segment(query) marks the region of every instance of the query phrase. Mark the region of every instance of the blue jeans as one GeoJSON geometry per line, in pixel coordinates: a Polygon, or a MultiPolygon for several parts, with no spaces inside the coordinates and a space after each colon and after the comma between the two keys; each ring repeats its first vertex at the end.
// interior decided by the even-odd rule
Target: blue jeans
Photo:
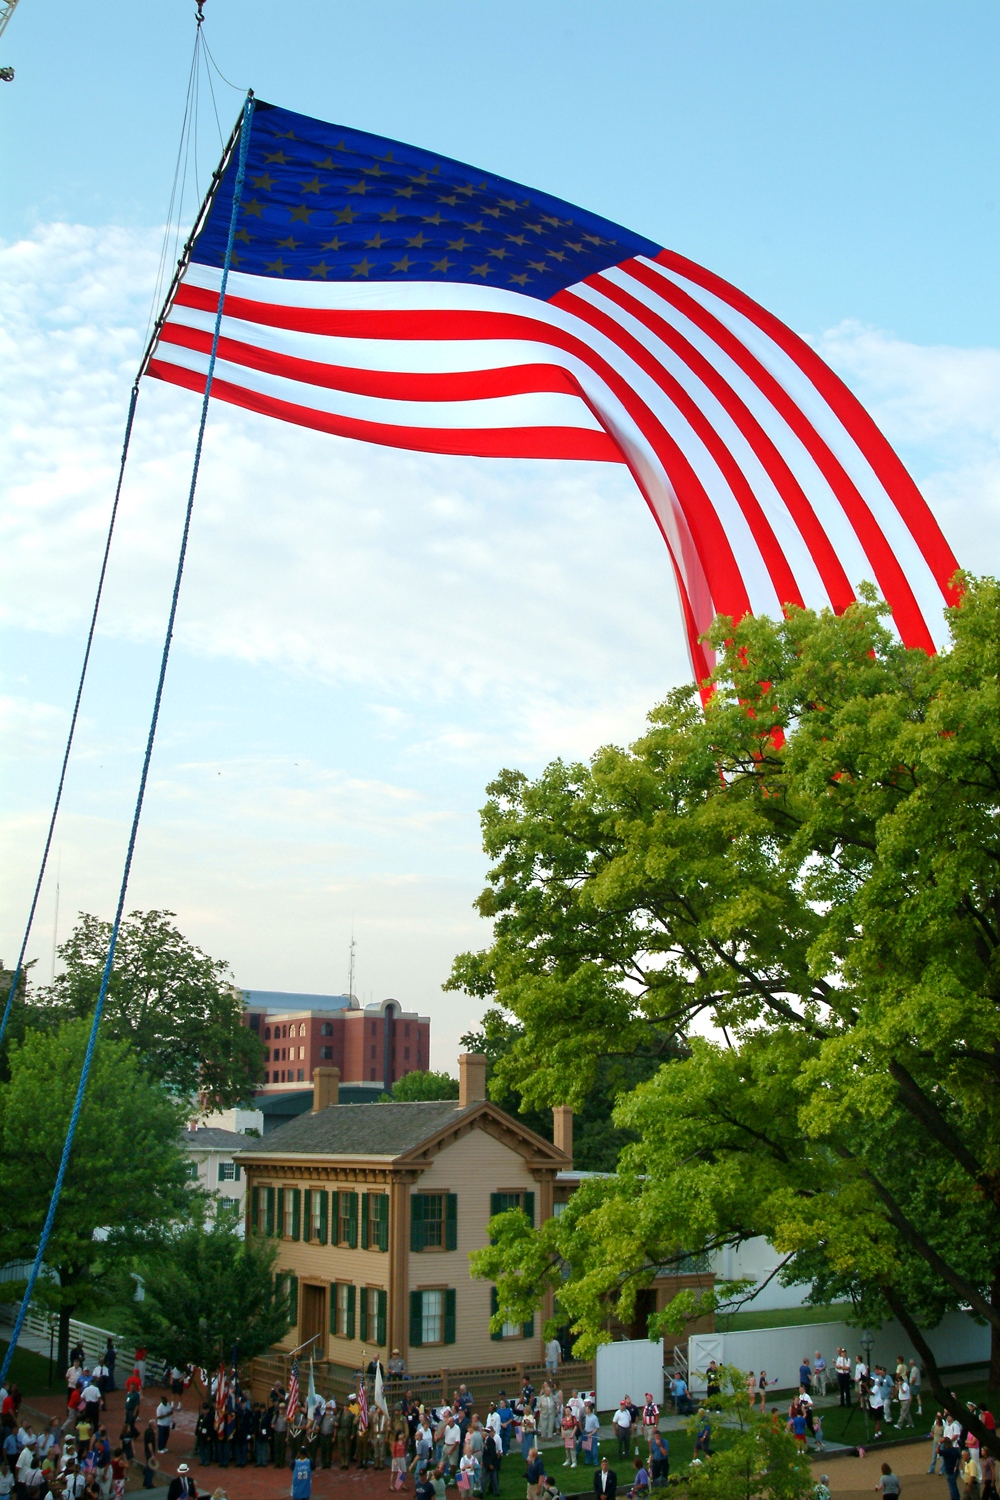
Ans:
{"type": "Polygon", "coordinates": [[[957,1477],[954,1473],[949,1474],[945,1473],[946,1482],[948,1487],[950,1500],[959,1500],[959,1493],[957,1477]]]}

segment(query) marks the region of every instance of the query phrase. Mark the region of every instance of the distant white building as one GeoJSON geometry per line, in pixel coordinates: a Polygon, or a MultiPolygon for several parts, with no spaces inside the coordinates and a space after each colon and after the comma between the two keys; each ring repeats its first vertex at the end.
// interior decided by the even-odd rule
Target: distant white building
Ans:
{"type": "Polygon", "coordinates": [[[710,1257],[710,1266],[718,1281],[752,1280],[760,1289],[742,1302],[741,1311],[754,1312],[803,1307],[810,1283],[800,1283],[784,1286],[776,1272],[786,1257],[778,1251],[763,1237],[754,1237],[737,1247],[727,1246],[710,1257]]]}
{"type": "Polygon", "coordinates": [[[197,1181],[200,1187],[215,1196],[220,1205],[237,1207],[240,1214],[241,1233],[244,1220],[245,1178],[235,1154],[250,1145],[246,1133],[210,1126],[195,1127],[182,1133],[181,1143],[188,1156],[189,1172],[192,1182],[197,1181]]]}

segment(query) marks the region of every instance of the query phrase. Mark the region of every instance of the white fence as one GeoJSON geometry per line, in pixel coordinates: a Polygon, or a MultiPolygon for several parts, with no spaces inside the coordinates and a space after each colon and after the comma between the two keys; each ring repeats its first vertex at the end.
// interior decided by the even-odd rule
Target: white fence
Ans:
{"type": "Polygon", "coordinates": [[[645,1392],[651,1392],[658,1405],[662,1406],[664,1383],[662,1342],[658,1340],[643,1339],[612,1342],[598,1346],[596,1360],[596,1375],[597,1409],[601,1411],[614,1410],[624,1395],[629,1394],[636,1405],[642,1406],[645,1392]]]}
{"type": "MultiPolygon", "coordinates": [[[[122,1387],[135,1362],[135,1346],[123,1341],[113,1331],[71,1319],[69,1325],[70,1348],[79,1342],[84,1349],[88,1364],[93,1365],[104,1353],[109,1335],[114,1337],[118,1356],[115,1375],[117,1384],[122,1387]]],[[[23,1330],[51,1343],[54,1356],[58,1346],[58,1315],[31,1306],[23,1324],[23,1330]]],[[[8,1338],[19,1311],[20,1304],[0,1305],[0,1333],[8,1338]]],[[[166,1372],[165,1362],[146,1357],[146,1384],[161,1382],[166,1372]]]]}
{"type": "MultiPolygon", "coordinates": [[[[725,1333],[691,1335],[688,1348],[691,1391],[699,1395],[706,1389],[703,1374],[710,1360],[733,1365],[756,1374],[766,1370],[769,1384],[784,1390],[798,1386],[798,1368],[806,1356],[811,1363],[818,1349],[831,1369],[839,1345],[845,1347],[853,1363],[861,1347],[862,1330],[840,1321],[725,1333]]],[[[967,1313],[955,1312],[947,1314],[935,1329],[923,1331],[938,1364],[944,1367],[988,1362],[990,1355],[990,1327],[976,1324],[967,1313]]],[[[914,1351],[900,1325],[892,1321],[873,1331],[872,1361],[894,1369],[898,1354],[912,1359],[914,1351]]],[[[835,1389],[835,1379],[831,1374],[830,1383],[835,1389]]]]}

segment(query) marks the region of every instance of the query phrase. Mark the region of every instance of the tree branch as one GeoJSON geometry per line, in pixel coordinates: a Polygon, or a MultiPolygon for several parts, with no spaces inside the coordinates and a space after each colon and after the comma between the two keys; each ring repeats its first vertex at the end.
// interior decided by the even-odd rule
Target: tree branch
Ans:
{"type": "Polygon", "coordinates": [[[928,1132],[958,1163],[973,1179],[988,1200],[1000,1206],[1000,1179],[997,1174],[987,1172],[949,1124],[936,1104],[927,1095],[900,1061],[893,1059],[889,1064],[889,1072],[896,1082],[899,1101],[910,1114],[917,1118],[928,1132]]]}

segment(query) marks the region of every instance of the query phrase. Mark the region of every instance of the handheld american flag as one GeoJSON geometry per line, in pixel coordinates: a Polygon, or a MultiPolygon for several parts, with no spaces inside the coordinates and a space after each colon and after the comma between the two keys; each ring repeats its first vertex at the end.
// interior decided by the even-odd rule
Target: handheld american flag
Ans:
{"type": "Polygon", "coordinates": [[[298,1408],[299,1400],[298,1360],[293,1358],[289,1380],[289,1385],[286,1402],[286,1417],[289,1423],[298,1408]]]}
{"type": "MultiPolygon", "coordinates": [[[[253,112],[212,395],[255,411],[330,433],[404,448],[465,455],[585,459],[628,464],[672,556],[697,681],[711,671],[712,654],[699,639],[717,615],[778,614],[786,604],[844,610],[865,578],[881,589],[903,643],[932,650],[946,638],[941,606],[954,600],[955,558],[910,475],[863,407],[807,344],[763,308],[710,271],[620,226],[540,192],[405,144],[315,120],[258,101],[253,112]]],[[[231,149],[174,286],[145,367],[152,376],[204,392],[233,204],[237,157],[231,149]]]]}

